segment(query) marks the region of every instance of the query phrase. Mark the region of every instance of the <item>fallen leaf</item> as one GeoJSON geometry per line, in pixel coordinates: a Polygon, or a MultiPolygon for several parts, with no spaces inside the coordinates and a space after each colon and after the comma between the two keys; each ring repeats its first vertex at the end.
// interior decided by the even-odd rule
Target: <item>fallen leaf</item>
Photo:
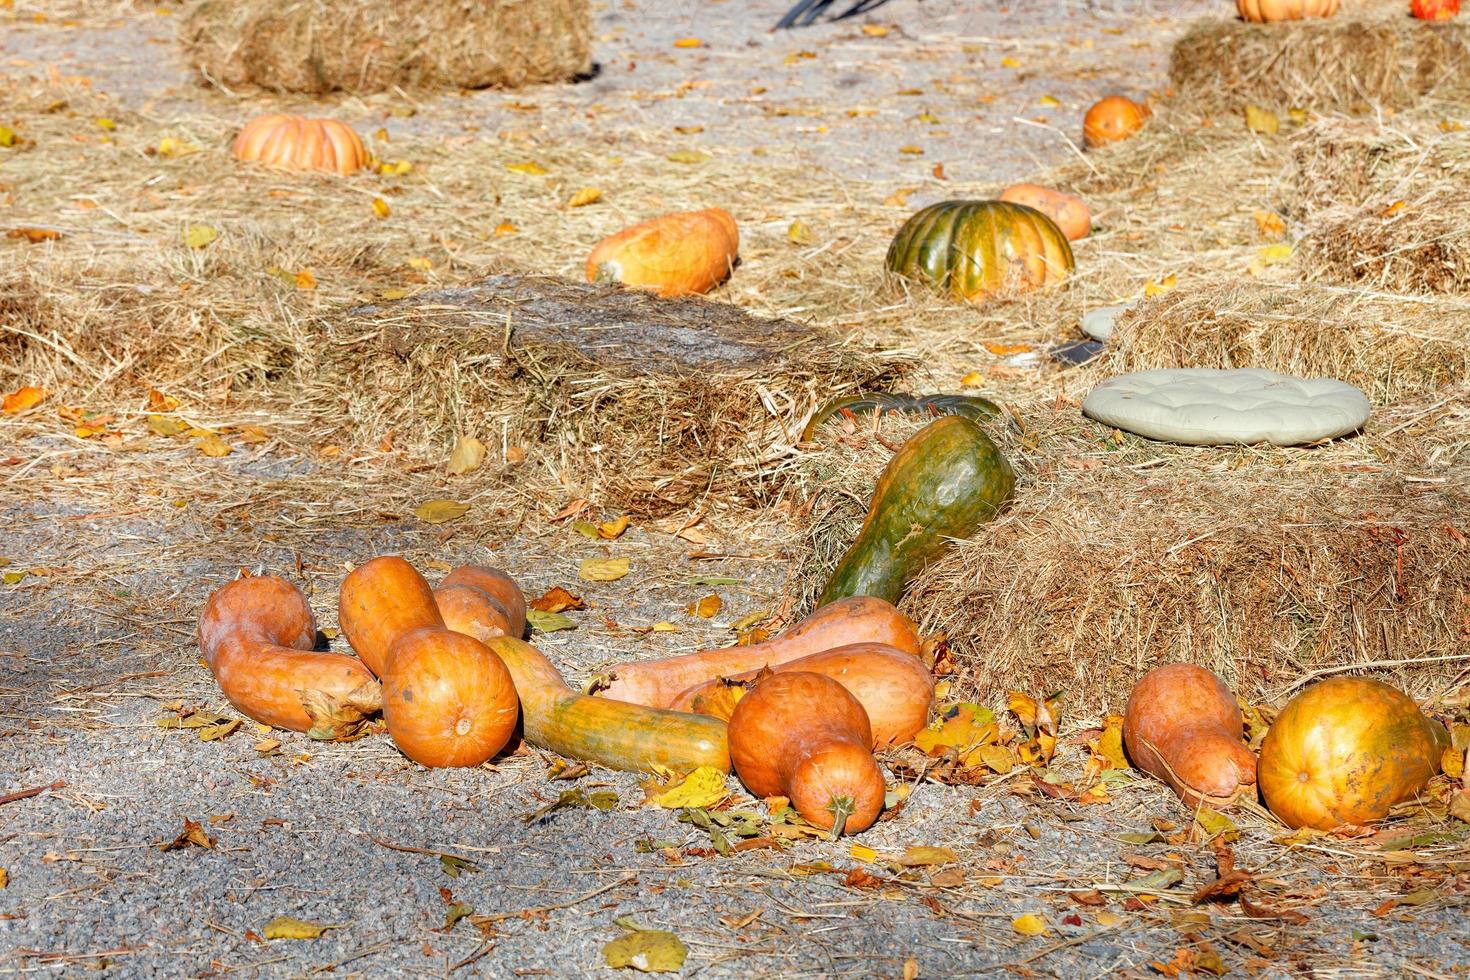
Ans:
{"type": "Polygon", "coordinates": [[[217,435],[209,434],[199,439],[195,444],[197,451],[202,455],[213,458],[219,458],[229,455],[232,451],[232,447],[217,435]]]}
{"type": "Polygon", "coordinates": [[[897,859],[898,864],[905,867],[914,867],[940,865],[958,862],[959,858],[955,851],[946,847],[924,846],[910,846],[905,850],[904,854],[897,859]]]}
{"type": "Polygon", "coordinates": [[[870,24],[866,24],[861,26],[862,34],[872,37],[883,37],[888,35],[890,28],[883,26],[870,24]]]}
{"type": "Polygon", "coordinates": [[[603,193],[599,188],[589,187],[577,191],[568,202],[568,208],[578,208],[598,202],[602,199],[603,193]]]}
{"type": "Polygon", "coordinates": [[[621,557],[617,558],[588,558],[583,560],[579,569],[579,577],[587,581],[600,582],[607,582],[616,581],[627,575],[630,569],[629,559],[621,557]]]}
{"type": "Polygon", "coordinates": [[[8,888],[8,871],[6,868],[0,867],[0,889],[8,888]]]}
{"type": "Polygon", "coordinates": [[[723,773],[711,766],[700,766],[679,783],[661,794],[653,802],[662,807],[672,809],[690,808],[709,809],[724,801],[731,794],[723,773]]]}
{"type": "Polygon", "coordinates": [[[794,244],[806,244],[811,242],[814,236],[805,222],[798,218],[792,221],[787,230],[787,239],[794,244]]]}
{"type": "Polygon", "coordinates": [[[455,903],[449,905],[446,910],[445,923],[441,931],[448,932],[462,919],[474,914],[474,907],[463,903],[455,903]]]}
{"type": "Polygon", "coordinates": [[[854,843],[850,845],[849,852],[850,856],[855,859],[864,862],[870,862],[876,859],[878,855],[877,851],[864,845],[854,843]]]}
{"type": "Polygon", "coordinates": [[[1173,288],[1177,283],[1177,275],[1171,274],[1156,282],[1151,281],[1146,284],[1144,290],[1145,296],[1150,298],[1160,294],[1173,288]]]}
{"type": "Polygon", "coordinates": [[[1200,828],[1205,839],[1220,837],[1227,841],[1233,841],[1239,839],[1239,831],[1236,825],[1228,816],[1211,808],[1201,806],[1195,815],[1195,823],[1200,828]]]}
{"type": "Polygon", "coordinates": [[[542,633],[549,633],[576,628],[577,624],[575,620],[556,612],[547,612],[529,608],[526,613],[526,620],[535,631],[542,633]]]}
{"type": "Polygon", "coordinates": [[[7,237],[17,239],[23,239],[32,244],[57,240],[63,237],[60,230],[28,226],[16,228],[7,233],[7,237]]]}
{"type": "Polygon", "coordinates": [[[517,234],[519,230],[517,226],[509,221],[498,223],[493,230],[494,237],[504,237],[517,234]]]}
{"type": "Polygon", "coordinates": [[[1278,132],[1280,124],[1277,115],[1270,110],[1248,103],[1244,108],[1244,116],[1246,128],[1252,132],[1269,135],[1273,135],[1278,132]]]}
{"type": "Polygon", "coordinates": [[[673,47],[684,49],[690,49],[702,47],[704,43],[699,37],[685,37],[677,39],[673,42],[673,47]]]}
{"type": "Polygon", "coordinates": [[[1013,930],[1019,934],[1027,936],[1038,936],[1047,934],[1048,928],[1044,918],[1038,915],[1029,913],[1016,917],[1011,924],[1013,930]]]}
{"type": "Polygon", "coordinates": [[[696,164],[705,162],[713,158],[710,153],[697,150],[678,150],[667,155],[668,161],[685,164],[696,164]]]}
{"type": "Polygon", "coordinates": [[[437,498],[425,502],[417,507],[414,512],[415,516],[421,521],[431,524],[440,524],[458,519],[469,511],[469,505],[447,498],[437,498]]]}
{"type": "Polygon", "coordinates": [[[1259,237],[1268,241],[1279,241],[1285,238],[1286,230],[1284,219],[1278,214],[1272,211],[1256,210],[1253,215],[1259,237]]]}
{"type": "Polygon", "coordinates": [[[1130,769],[1124,750],[1122,737],[1124,716],[1110,713],[1105,720],[1104,729],[1097,741],[1095,750],[1096,754],[1106,760],[1108,768],[1120,770],[1130,769]]]}
{"type": "Polygon", "coordinates": [[[319,924],[286,916],[278,916],[264,927],[264,936],[266,940],[289,939],[302,940],[320,938],[326,931],[341,928],[331,924],[319,924]]]}
{"type": "Polygon", "coordinates": [[[37,405],[45,399],[47,393],[44,388],[36,386],[24,386],[6,395],[3,400],[3,413],[13,415],[22,413],[37,405]]]}
{"type": "Polygon", "coordinates": [[[673,932],[640,927],[629,916],[615,919],[616,924],[628,931],[626,935],[611,941],[603,947],[603,956],[608,966],[615,969],[630,968],[643,972],[677,972],[687,959],[688,948],[673,932]]]}
{"type": "Polygon", "coordinates": [[[187,247],[195,249],[202,249],[217,240],[219,234],[216,228],[209,225],[188,225],[185,230],[183,240],[187,247]]]}
{"type": "Polygon", "coordinates": [[[1021,63],[1017,59],[1010,57],[1003,57],[1000,63],[1002,67],[1011,68],[1017,68],[1021,67],[1021,63]]]}
{"type": "Polygon", "coordinates": [[[456,437],[447,468],[451,475],[463,475],[478,469],[486,456],[487,450],[484,444],[476,438],[461,435],[456,437]]]}
{"type": "Polygon", "coordinates": [[[530,602],[530,608],[539,611],[549,613],[558,613],[569,609],[574,610],[580,610],[586,608],[585,602],[578,596],[559,586],[555,586],[539,597],[530,602]]]}
{"type": "Polygon", "coordinates": [[[630,519],[626,514],[612,520],[599,523],[596,528],[596,533],[599,538],[606,540],[616,540],[626,531],[630,524],[630,519]]]}
{"type": "Polygon", "coordinates": [[[385,219],[391,216],[392,210],[388,203],[380,197],[374,197],[371,203],[371,206],[375,216],[380,219],[385,219]]]}
{"type": "Polygon", "coordinates": [[[723,606],[723,600],[716,594],[709,594],[690,604],[686,608],[686,612],[699,618],[710,619],[719,613],[723,606]]]}
{"type": "Polygon", "coordinates": [[[184,830],[173,840],[160,846],[161,851],[168,851],[179,850],[194,846],[206,849],[215,849],[216,841],[205,832],[201,824],[186,817],[184,823],[184,830]]]}
{"type": "Polygon", "coordinates": [[[548,172],[546,168],[534,161],[527,161],[519,163],[507,165],[507,169],[513,172],[530,175],[542,175],[548,172]]]}

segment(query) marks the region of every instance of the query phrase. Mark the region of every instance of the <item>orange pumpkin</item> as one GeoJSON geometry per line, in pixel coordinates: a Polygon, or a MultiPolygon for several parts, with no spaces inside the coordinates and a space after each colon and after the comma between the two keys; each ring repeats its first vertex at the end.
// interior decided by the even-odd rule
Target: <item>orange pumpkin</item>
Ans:
{"type": "Polygon", "coordinates": [[[1142,129],[1150,113],[1147,107],[1123,96],[1113,95],[1104,98],[1090,107],[1084,118],[1084,141],[1087,146],[1097,146],[1126,139],[1142,129]]]}
{"type": "Polygon", "coordinates": [[[380,556],[363,564],[346,576],[340,588],[339,605],[339,624],[349,643],[375,675],[382,677],[389,669],[391,648],[397,638],[413,630],[425,627],[444,627],[432,589],[412,565],[399,556],[380,556]]]}
{"type": "Polygon", "coordinates": [[[494,756],[510,740],[519,716],[519,704],[512,677],[500,659],[477,640],[449,629],[428,627],[411,631],[395,640],[389,658],[390,667],[383,681],[383,715],[392,739],[407,757],[429,767],[465,767],[479,765],[494,756]]]}
{"type": "Polygon", "coordinates": [[[1410,12],[1413,17],[1424,20],[1435,21],[1454,19],[1459,14],[1460,0],[1411,0],[1410,7],[1410,12]]]}
{"type": "Polygon", "coordinates": [[[270,114],[253,119],[244,126],[233,143],[233,154],[239,160],[259,163],[270,168],[297,171],[321,171],[349,175],[369,164],[369,154],[361,139],[351,127],[334,120],[309,118],[284,114],[270,114]]]}
{"type": "Polygon", "coordinates": [[[1312,18],[1329,17],[1336,13],[1340,0],[1236,0],[1238,13],[1244,20],[1259,23],[1268,23],[1312,18]]]}
{"type": "Polygon", "coordinates": [[[598,243],[588,258],[586,272],[588,282],[609,281],[635,287],[653,289],[663,298],[708,292],[729,275],[738,255],[739,235],[734,219],[720,208],[664,215],[626,229],[598,243]]]}
{"type": "Polygon", "coordinates": [[[999,200],[1028,206],[1045,214],[1060,228],[1069,241],[1073,241],[1086,237],[1091,231],[1089,207],[1080,197],[1030,183],[1019,183],[1007,188],[1001,193],[999,200]]]}
{"type": "Polygon", "coordinates": [[[1293,698],[1275,719],[1260,748],[1258,782],[1268,807],[1288,826],[1330,830],[1339,826],[1363,824],[1384,817],[1393,805],[1417,794],[1436,773],[1446,740],[1443,728],[1425,717],[1413,700],[1386,683],[1364,678],[1332,678],[1312,685],[1293,698]]]}

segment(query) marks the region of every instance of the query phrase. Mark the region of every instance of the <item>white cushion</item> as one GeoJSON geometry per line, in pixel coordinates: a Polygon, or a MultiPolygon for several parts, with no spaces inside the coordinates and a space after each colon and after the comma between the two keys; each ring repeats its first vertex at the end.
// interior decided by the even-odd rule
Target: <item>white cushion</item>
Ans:
{"type": "Polygon", "coordinates": [[[1362,390],[1331,378],[1300,379],[1261,369],[1224,370],[1201,368],[1151,370],[1116,376],[1097,385],[1083,402],[1083,413],[1095,420],[1149,438],[1192,445],[1250,444],[1298,445],[1340,436],[1358,430],[1370,416],[1370,405],[1362,390]]]}
{"type": "Polygon", "coordinates": [[[1117,320],[1122,314],[1128,311],[1131,307],[1126,304],[1120,304],[1100,308],[1090,311],[1083,316],[1081,323],[1082,331],[1090,337],[1098,341],[1107,342],[1110,338],[1117,320]]]}

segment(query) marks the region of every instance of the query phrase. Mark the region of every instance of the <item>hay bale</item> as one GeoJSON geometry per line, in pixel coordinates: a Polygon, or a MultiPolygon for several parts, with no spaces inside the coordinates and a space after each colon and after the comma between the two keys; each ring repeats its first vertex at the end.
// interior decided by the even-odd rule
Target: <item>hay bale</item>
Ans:
{"type": "MultiPolygon", "coordinates": [[[[1311,670],[1425,658],[1423,663],[1392,663],[1400,683],[1415,691],[1463,670],[1463,662],[1431,658],[1462,654],[1470,595],[1470,484],[1459,478],[1406,479],[1377,460],[1392,457],[1407,472],[1458,472],[1470,462],[1470,412],[1462,389],[1379,415],[1364,436],[1319,449],[1197,449],[1124,438],[1120,443],[1065,404],[1036,404],[1022,410],[1015,424],[986,426],[1021,475],[1015,497],[998,518],[918,576],[903,604],[926,632],[945,632],[955,652],[961,693],[1001,701],[1006,690],[1063,691],[1071,705],[1086,712],[1120,709],[1136,677],[1159,663],[1185,659],[1211,667],[1251,697],[1274,693],[1311,670]]],[[[813,556],[795,572],[794,590],[809,597],[818,591],[857,529],[872,487],[896,443],[923,423],[891,417],[880,422],[829,423],[818,436],[823,448],[801,459],[811,519],[806,532],[813,556]]]]}
{"type": "Polygon", "coordinates": [[[230,87],[252,85],[274,91],[320,94],[335,91],[359,93],[386,91],[397,87],[414,89],[508,87],[569,80],[590,68],[590,5],[588,0],[226,0],[200,0],[182,19],[180,37],[188,59],[205,81],[230,87]]]}
{"type": "Polygon", "coordinates": [[[1333,377],[1362,388],[1376,406],[1450,387],[1470,384],[1470,306],[1436,307],[1411,311],[1381,296],[1295,285],[1283,289],[1279,283],[1229,281],[1173,290],[1150,299],[1120,319],[1109,344],[1107,369],[1112,373],[1175,367],[1261,368],[1302,377],[1333,377]]]}
{"type": "Polygon", "coordinates": [[[1448,199],[1432,196],[1419,198],[1413,205],[1342,209],[1322,216],[1299,244],[1302,267],[1310,278],[1375,290],[1414,294],[1463,293],[1470,285],[1470,194],[1459,193],[1448,199]]]}
{"type": "Polygon", "coordinates": [[[909,355],[848,347],[797,323],[754,318],[736,307],[700,299],[667,300],[610,286],[502,274],[470,287],[429,292],[403,301],[359,308],[327,324],[323,366],[343,382],[321,392],[347,399],[321,414],[350,420],[360,440],[371,445],[389,429],[436,461],[444,459],[456,433],[474,435],[491,444],[536,449],[558,482],[605,504],[656,517],[712,493],[763,501],[774,492],[781,462],[791,455],[805,418],[823,401],[859,390],[885,390],[916,362],[909,355]]]}
{"type": "Polygon", "coordinates": [[[1199,21],[1176,42],[1171,52],[1170,79],[1178,94],[1208,108],[1238,111],[1247,102],[1278,109],[1294,107],[1364,113],[1376,107],[1403,108],[1429,98],[1460,100],[1470,97],[1470,26],[1457,21],[1431,24],[1404,16],[1401,7],[1381,12],[1274,24],[1253,24],[1236,19],[1199,21]]]}

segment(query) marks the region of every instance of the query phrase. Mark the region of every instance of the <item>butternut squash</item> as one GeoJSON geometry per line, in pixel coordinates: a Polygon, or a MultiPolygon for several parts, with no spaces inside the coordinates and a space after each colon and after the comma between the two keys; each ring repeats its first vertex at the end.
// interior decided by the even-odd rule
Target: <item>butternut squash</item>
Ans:
{"type": "Polygon", "coordinates": [[[375,675],[382,677],[388,665],[390,647],[397,638],[415,629],[444,626],[429,585],[410,563],[398,556],[381,556],[373,559],[358,567],[345,578],[340,589],[339,624],[349,643],[375,675]]]}

